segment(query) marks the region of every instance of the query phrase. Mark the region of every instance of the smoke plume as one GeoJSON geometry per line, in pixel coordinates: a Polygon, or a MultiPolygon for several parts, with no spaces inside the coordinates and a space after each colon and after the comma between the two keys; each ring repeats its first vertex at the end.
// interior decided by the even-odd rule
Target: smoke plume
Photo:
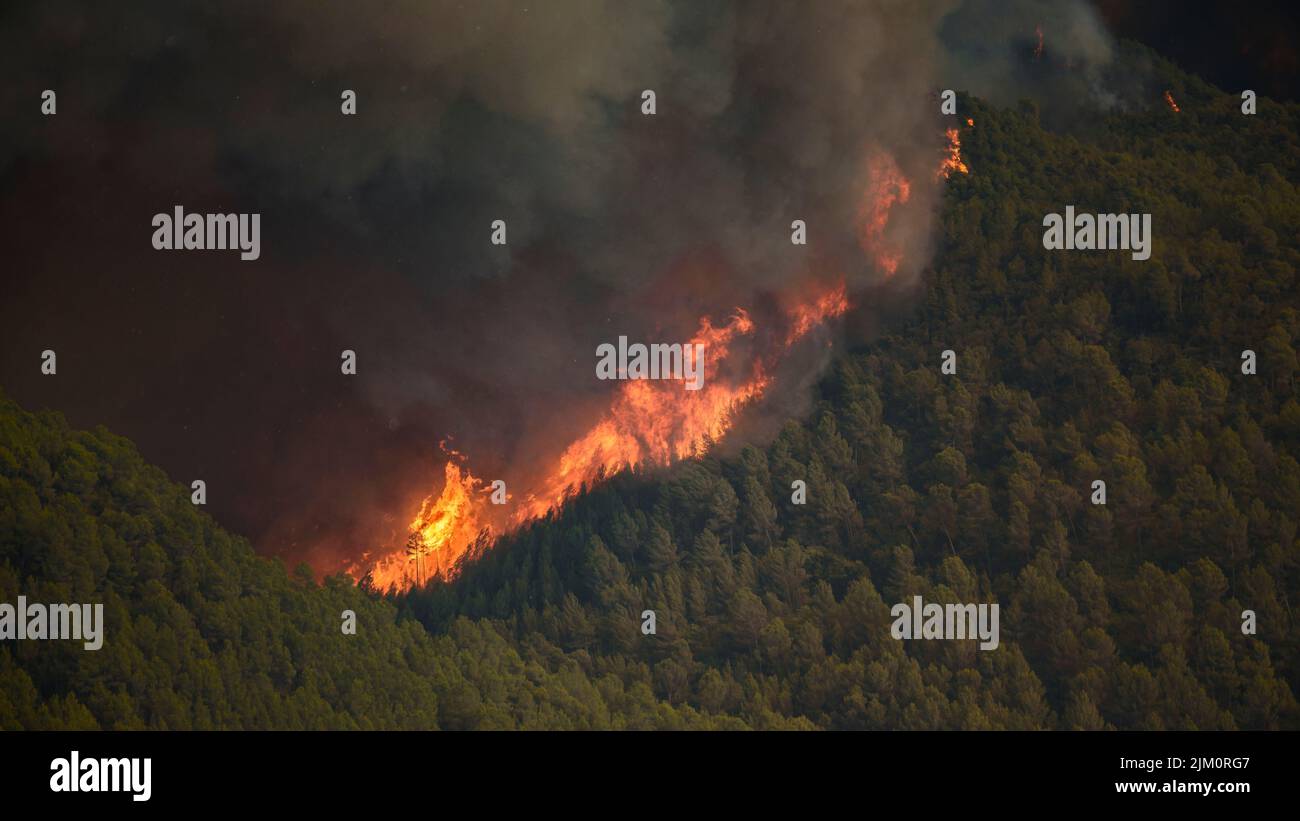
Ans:
{"type": "MultiPolygon", "coordinates": [[[[1020,69],[1036,24],[1047,28],[1051,54],[1088,67],[1080,80],[1102,104],[1110,43],[1082,4],[817,0],[810,3],[613,2],[302,2],[183,7],[171,3],[18,5],[5,12],[0,61],[7,79],[0,105],[11,128],[0,144],[0,217],[25,227],[12,248],[23,305],[0,314],[27,347],[58,347],[69,376],[56,387],[34,380],[23,344],[2,359],[5,389],[34,404],[67,410],[75,424],[104,423],[134,438],[177,479],[207,478],[213,513],[260,547],[332,572],[380,545],[398,546],[421,499],[441,486],[447,447],[463,453],[479,476],[523,476],[583,433],[610,403],[611,387],[592,378],[596,346],[617,338],[685,342],[705,316],[721,326],[739,307],[768,329],[800,296],[842,281],[857,311],[870,313],[872,288],[909,288],[929,260],[941,182],[933,174],[944,142],[937,92],[951,87],[1000,101],[1037,88],[1020,69]],[[148,245],[150,215],[177,204],[194,211],[261,212],[263,257],[255,264],[154,252],[148,245]],[[864,198],[879,197],[894,172],[910,183],[883,225],[863,239],[864,198]],[[58,90],[59,114],[38,116],[40,91],[58,90]],[[358,376],[340,377],[339,354],[357,351],[358,376]],[[489,243],[493,220],[507,222],[508,245],[489,243]],[[339,113],[344,88],[357,92],[357,115],[339,113]],[[791,244],[792,220],[807,223],[807,246],[791,244]],[[655,114],[641,111],[646,90],[655,94],[655,114]]],[[[772,414],[798,413],[808,382],[827,360],[826,345],[807,344],[796,369],[763,400],[772,414]]]]}

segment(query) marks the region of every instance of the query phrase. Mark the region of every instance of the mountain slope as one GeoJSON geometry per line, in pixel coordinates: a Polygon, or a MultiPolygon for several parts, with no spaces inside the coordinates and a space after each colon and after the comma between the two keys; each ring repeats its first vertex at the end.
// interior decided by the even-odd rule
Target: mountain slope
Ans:
{"type": "Polygon", "coordinates": [[[1163,106],[1102,117],[1071,136],[1042,129],[1032,104],[1003,111],[963,98],[963,148],[971,173],[949,183],[937,257],[914,307],[881,302],[881,315],[896,314],[882,337],[838,359],[808,420],[790,423],[771,446],[690,461],[661,476],[620,476],[483,554],[456,582],[389,599],[260,558],[191,505],[188,491],[143,462],[129,442],[103,431],[72,431],[57,413],[30,414],[0,396],[0,601],[104,602],[108,625],[103,649],[88,653],[76,642],[6,641],[0,648],[0,727],[366,727],[1299,728],[1300,643],[1292,612],[1300,554],[1300,402],[1297,398],[1300,108],[1261,101],[1257,117],[1242,117],[1235,98],[1157,64],[1182,112],[1163,106]],[[1156,239],[1149,262],[1122,253],[1043,252],[1041,218],[1068,205],[1095,212],[1152,212],[1156,239]],[[890,637],[890,606],[920,594],[926,601],[999,602],[1002,645],[985,653],[970,642],[899,642],[890,637]],[[358,636],[341,634],[342,610],[357,612],[358,636]],[[944,349],[957,352],[957,375],[939,373],[944,349]],[[1258,374],[1241,373],[1242,349],[1257,352],[1258,374]],[[807,481],[808,504],[791,504],[792,481],[807,481]],[[1096,479],[1107,482],[1107,504],[1089,503],[1096,479]],[[657,634],[641,634],[644,609],[656,611],[657,634]],[[1257,634],[1241,632],[1245,609],[1258,616],[1257,634]]]}
{"type": "Polygon", "coordinates": [[[106,628],[102,649],[89,652],[77,641],[6,641],[0,648],[0,728],[206,729],[211,728],[561,728],[717,726],[691,710],[676,710],[614,679],[589,679],[573,661],[521,655],[491,624],[459,620],[443,635],[431,636],[415,621],[398,619],[395,608],[337,577],[318,587],[305,567],[291,575],[277,562],[257,557],[246,542],[224,532],[190,502],[188,491],[146,464],[128,441],[104,431],[71,431],[58,413],[29,414],[0,394],[0,602],[104,602],[106,628]],[[342,611],[352,609],[357,615],[357,635],[342,634],[342,611]]]}
{"type": "Polygon", "coordinates": [[[732,713],[757,726],[775,715],[835,728],[1296,728],[1300,654],[1292,606],[1298,586],[1300,494],[1298,371],[1300,227],[1298,108],[1261,101],[1258,116],[1243,116],[1236,98],[1158,63],[1156,74],[1182,106],[1175,114],[1156,92],[1148,109],[1102,116],[1069,136],[1041,128],[1032,102],[1009,112],[962,99],[962,143],[971,174],[954,177],[947,191],[940,248],[917,307],[879,339],[839,360],[809,420],[788,425],[771,447],[683,464],[660,482],[624,476],[572,503],[561,515],[502,542],[451,584],[410,595],[404,602],[436,633],[456,617],[509,619],[519,642],[545,641],[593,675],[649,663],[656,694],[674,704],[732,713]],[[1002,646],[983,653],[971,642],[899,642],[890,637],[890,606],[920,594],[927,602],[1000,602],[1002,646]],[[1155,251],[1145,263],[1125,252],[1047,252],[1041,244],[1043,216],[1071,206],[1094,213],[1152,213],[1155,251]],[[638,633],[642,609],[656,610],[658,635],[638,633]],[[944,349],[957,352],[957,375],[939,372],[944,349]],[[791,503],[794,480],[807,481],[808,504],[791,503]],[[1244,349],[1257,353],[1258,374],[1241,372],[1244,349]],[[1106,505],[1091,503],[1095,479],[1107,483],[1106,505]],[[1242,634],[1244,610],[1255,611],[1257,634],[1242,634]]]}

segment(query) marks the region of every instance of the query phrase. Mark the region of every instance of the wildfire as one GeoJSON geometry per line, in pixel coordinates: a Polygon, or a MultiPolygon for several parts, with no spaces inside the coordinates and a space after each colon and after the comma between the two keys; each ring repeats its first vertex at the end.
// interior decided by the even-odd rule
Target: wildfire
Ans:
{"type": "Polygon", "coordinates": [[[859,246],[872,258],[887,277],[895,275],[902,256],[901,249],[884,237],[890,214],[895,204],[905,203],[909,200],[911,185],[891,156],[883,153],[870,153],[867,162],[867,187],[858,209],[859,246]]]}
{"type": "MultiPolygon", "coordinates": [[[[479,540],[489,541],[557,510],[571,494],[623,469],[665,465],[690,457],[731,430],[738,411],[761,398],[772,384],[775,367],[797,342],[830,319],[844,314],[850,306],[845,282],[838,278],[832,285],[801,289],[777,321],[784,333],[759,335],[752,315],[738,307],[723,325],[702,316],[690,344],[703,344],[706,381],[701,390],[686,390],[680,380],[627,380],[618,385],[608,407],[585,433],[564,447],[539,477],[521,479],[517,505],[491,505],[488,486],[462,466],[459,454],[452,453],[444,469],[444,484],[437,496],[427,496],[411,524],[407,545],[375,558],[367,556],[347,570],[356,578],[369,573],[376,589],[406,589],[438,575],[454,575],[458,560],[479,540]]],[[[910,184],[890,155],[873,151],[866,162],[868,186],[858,212],[860,245],[886,274],[895,273],[903,253],[884,236],[892,208],[910,198],[910,184]]]]}
{"type": "Polygon", "coordinates": [[[480,534],[491,535],[493,528],[489,523],[490,517],[486,486],[457,463],[461,455],[451,451],[450,458],[443,470],[444,480],[441,493],[437,497],[429,496],[420,506],[420,511],[411,522],[405,549],[392,552],[365,568],[365,560],[348,568],[348,572],[356,578],[370,572],[375,587],[384,591],[393,586],[404,589],[423,582],[438,574],[450,575],[456,560],[480,534]]]}
{"type": "Polygon", "coordinates": [[[955,171],[965,174],[969,174],[969,168],[962,159],[961,152],[960,136],[957,128],[948,128],[946,132],[948,143],[941,163],[936,173],[936,178],[941,177],[948,180],[955,171]]]}
{"type": "Polygon", "coordinates": [[[849,306],[847,294],[844,286],[842,282],[838,287],[831,290],[811,302],[795,306],[790,312],[791,328],[786,340],[786,345],[791,345],[828,319],[845,313],[849,306]]]}
{"type": "Polygon", "coordinates": [[[485,491],[480,482],[452,461],[445,465],[445,484],[442,492],[436,501],[431,504],[430,499],[425,500],[419,513],[410,525],[411,532],[428,551],[436,553],[456,538],[475,537],[477,532],[463,528],[466,522],[477,517],[473,514],[481,512],[485,501],[481,497],[485,491]]]}
{"type": "Polygon", "coordinates": [[[760,359],[754,362],[748,378],[733,382],[720,375],[722,363],[730,357],[734,340],[754,332],[754,324],[746,312],[739,309],[729,322],[715,329],[707,317],[700,320],[700,327],[690,344],[704,343],[704,366],[708,379],[703,390],[687,391],[675,380],[632,380],[622,383],[609,409],[588,433],[568,446],[539,488],[526,496],[513,521],[517,526],[540,517],[559,506],[573,488],[626,468],[647,465],[664,465],[689,456],[706,441],[719,439],[729,428],[735,411],[757,398],[770,384],[760,359]]]}
{"type": "Polygon", "coordinates": [[[1043,30],[1041,24],[1035,26],[1036,41],[1037,40],[1034,52],[1034,59],[1036,62],[1040,60],[1043,52],[1044,40],[1043,30]]]}
{"type": "Polygon", "coordinates": [[[1164,97],[1165,101],[1172,111],[1176,113],[1180,112],[1180,109],[1169,90],[1164,91],[1164,97]]]}
{"type": "MultiPolygon", "coordinates": [[[[796,342],[825,321],[846,312],[850,304],[842,282],[787,310],[785,344],[771,354],[745,363],[728,362],[735,357],[738,339],[754,337],[755,324],[746,311],[738,309],[726,324],[717,327],[705,316],[690,343],[704,343],[706,383],[702,390],[688,392],[678,380],[631,380],[621,383],[610,406],[588,432],[567,446],[534,489],[524,494],[513,515],[504,519],[487,500],[487,486],[452,459],[445,467],[445,482],[439,496],[426,498],[410,527],[411,534],[405,551],[396,551],[375,562],[368,568],[376,589],[404,589],[440,573],[446,577],[455,572],[455,562],[480,535],[490,539],[542,517],[559,507],[573,491],[627,468],[665,465],[691,456],[706,443],[720,438],[729,430],[737,411],[759,398],[771,384],[770,366],[796,342]]],[[[360,563],[348,570],[355,576],[366,572],[360,563]]]]}

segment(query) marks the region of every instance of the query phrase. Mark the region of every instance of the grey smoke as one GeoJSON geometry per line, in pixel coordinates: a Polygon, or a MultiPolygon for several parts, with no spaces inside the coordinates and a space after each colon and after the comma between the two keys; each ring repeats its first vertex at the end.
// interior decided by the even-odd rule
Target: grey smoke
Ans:
{"type": "MultiPolygon", "coordinates": [[[[912,0],[725,3],[605,0],[345,3],[292,0],[189,6],[172,2],[15,4],[0,14],[1,181],[28,164],[111,163],[167,208],[177,190],[194,193],[194,209],[264,212],[259,278],[270,284],[255,309],[309,344],[324,332],[358,351],[360,388],[381,428],[424,425],[453,436],[474,463],[507,470],[514,454],[542,450],[583,426],[609,389],[592,378],[595,346],[618,336],[683,342],[704,313],[722,321],[735,306],[752,308],[817,276],[843,275],[856,291],[880,283],[882,274],[858,247],[855,226],[869,151],[887,151],[913,182],[910,201],[891,222],[890,237],[907,249],[896,283],[913,283],[927,262],[940,189],[933,176],[943,132],[935,92],[950,86],[1003,103],[1043,88],[1022,71],[1023,47],[1041,21],[1053,56],[1084,66],[1079,83],[1098,91],[1113,50],[1083,2],[912,0]],[[59,90],[58,127],[34,115],[43,88],[59,90]],[[788,241],[791,219],[808,221],[810,245],[799,249],[788,241]],[[509,247],[487,243],[493,219],[508,221],[509,247]],[[342,89],[357,91],[357,116],[339,114],[342,89]],[[657,92],[658,115],[639,113],[643,89],[657,92]]],[[[358,472],[342,457],[309,487],[297,487],[301,464],[277,462],[275,484],[301,494],[277,529],[337,505],[358,472]]],[[[306,437],[323,435],[313,410],[290,396],[266,406],[288,408],[259,437],[294,455],[313,451],[306,437]]],[[[397,508],[369,489],[355,501],[356,538],[397,508]]],[[[824,365],[820,349],[810,352],[804,382],[824,365]]],[[[784,412],[801,405],[796,395],[773,402],[784,412]]],[[[321,350],[320,360],[336,364],[337,350],[321,350]]]]}

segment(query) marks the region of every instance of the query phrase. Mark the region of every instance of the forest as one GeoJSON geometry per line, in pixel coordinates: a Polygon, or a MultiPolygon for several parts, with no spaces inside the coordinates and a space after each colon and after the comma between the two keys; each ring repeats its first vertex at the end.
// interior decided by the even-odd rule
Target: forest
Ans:
{"type": "Polygon", "coordinates": [[[1300,259],[1300,107],[1261,99],[1256,116],[1242,115],[1239,98],[1161,64],[1154,70],[1180,106],[1108,111],[1066,130],[1045,127],[1033,102],[1006,109],[962,96],[962,152],[971,172],[948,181],[934,258],[917,293],[857,297],[889,320],[874,339],[837,354],[806,417],[789,421],[772,442],[717,448],[665,471],[621,474],[577,495],[559,512],[493,544],[478,544],[456,578],[399,595],[262,558],[189,502],[189,490],[145,462],[130,442],[103,429],[74,431],[57,412],[28,413],[0,394],[0,601],[104,602],[107,640],[96,653],[62,641],[0,643],[0,728],[869,729],[1299,729],[1300,640],[1289,596],[1300,589],[1300,395],[1297,391],[1300,303],[1295,272],[1300,259]],[[1150,260],[1119,252],[1045,252],[1041,220],[1070,203],[1085,211],[1153,214],[1150,260]],[[1000,603],[1001,645],[985,653],[972,641],[896,641],[889,634],[891,604],[923,600],[1000,603]],[[339,613],[357,613],[358,636],[340,634],[339,613]],[[807,505],[790,504],[793,480],[807,481],[807,505]],[[941,351],[956,352],[957,373],[940,373],[941,351]],[[656,635],[641,634],[641,612],[656,612],[656,635]],[[1106,505],[1091,503],[1093,481],[1106,482],[1106,505]],[[1242,632],[1244,610],[1256,613],[1256,633],[1242,632]],[[1243,373],[1243,351],[1255,352],[1257,372],[1243,373]]]}

